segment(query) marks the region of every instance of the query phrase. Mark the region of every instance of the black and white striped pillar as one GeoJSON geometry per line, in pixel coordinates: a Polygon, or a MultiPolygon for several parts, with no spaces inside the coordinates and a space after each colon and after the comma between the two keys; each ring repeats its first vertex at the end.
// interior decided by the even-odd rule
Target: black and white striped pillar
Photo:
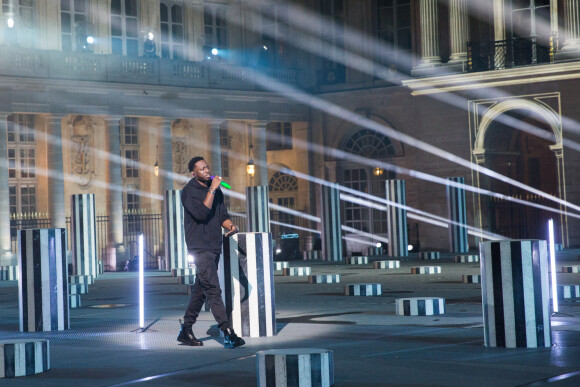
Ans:
{"type": "Polygon", "coordinates": [[[67,233],[64,228],[54,229],[30,229],[18,231],[19,300],[19,309],[20,331],[30,332],[64,330],[70,328],[68,297],[68,269],[66,259],[67,233]]]}
{"type": "Polygon", "coordinates": [[[0,341],[0,378],[13,378],[38,374],[50,370],[50,352],[49,341],[45,339],[25,339],[15,340],[4,340],[0,341]]]}
{"type": "Polygon", "coordinates": [[[288,267],[282,269],[284,277],[285,276],[307,276],[311,274],[311,268],[309,267],[288,267]]]}
{"type": "MultiPolygon", "coordinates": [[[[388,244],[388,255],[391,257],[404,256],[408,256],[408,239],[407,220],[406,209],[393,205],[387,205],[387,212],[388,244]]],[[[386,199],[403,206],[406,206],[406,194],[405,181],[394,179],[392,180],[386,180],[386,199]]]]}
{"type": "Polygon", "coordinates": [[[373,262],[373,268],[376,269],[396,269],[400,268],[400,261],[398,260],[384,260],[382,261],[377,261],[373,262]]]}
{"type": "Polygon", "coordinates": [[[187,248],[185,240],[184,221],[184,208],[181,202],[181,190],[166,190],[164,201],[164,222],[165,250],[166,260],[169,264],[169,269],[182,269],[189,268],[189,264],[187,254],[187,248]]]}
{"type": "Polygon", "coordinates": [[[0,281],[13,281],[18,280],[18,266],[14,265],[10,265],[12,266],[0,266],[0,281]]]}
{"type": "Polygon", "coordinates": [[[350,256],[352,257],[347,257],[347,264],[352,265],[361,265],[368,264],[368,256],[350,256]]]}
{"type": "MultiPolygon", "coordinates": [[[[449,234],[450,252],[464,253],[469,251],[468,237],[467,228],[460,225],[467,225],[466,202],[465,191],[464,189],[447,185],[446,188],[448,212],[448,217],[453,223],[449,223],[449,234]]],[[[450,177],[446,180],[457,183],[464,184],[465,181],[463,177],[450,177]]]]}
{"type": "Polygon", "coordinates": [[[257,378],[259,387],[282,386],[299,386],[327,387],[335,385],[334,376],[334,372],[333,351],[324,349],[296,348],[290,349],[275,349],[257,352],[256,357],[257,378]]]}
{"type": "Polygon", "coordinates": [[[433,260],[440,259],[440,252],[436,251],[424,251],[418,253],[418,258],[421,260],[433,260]]]}
{"type": "Polygon", "coordinates": [[[270,232],[270,217],[268,203],[269,205],[269,195],[268,186],[252,186],[250,187],[246,187],[246,212],[247,230],[250,232],[262,232],[266,233],[270,232]]]}
{"type": "Polygon", "coordinates": [[[303,253],[303,259],[306,260],[320,260],[321,258],[321,251],[319,250],[309,250],[311,251],[305,250],[303,253]]]}
{"type": "Polygon", "coordinates": [[[477,274],[478,275],[462,275],[462,282],[465,283],[481,283],[481,275],[477,274]]]}
{"type": "Polygon", "coordinates": [[[345,291],[345,295],[350,296],[378,296],[382,295],[382,285],[379,283],[367,283],[363,284],[349,284],[344,287],[345,291]]]}
{"type": "Polygon", "coordinates": [[[440,315],[445,313],[445,298],[433,297],[414,297],[410,298],[404,298],[396,299],[396,315],[413,316],[421,316],[440,315]]]}
{"type": "Polygon", "coordinates": [[[343,261],[341,222],[340,192],[338,188],[338,184],[331,186],[321,185],[321,203],[322,207],[321,216],[321,235],[322,259],[328,261],[343,261]]]}
{"type": "Polygon", "coordinates": [[[485,345],[491,347],[526,348],[551,347],[550,304],[547,250],[547,242],[542,240],[505,240],[480,242],[480,264],[482,280],[481,288],[482,297],[485,345]]]}
{"type": "Polygon", "coordinates": [[[311,283],[340,283],[340,274],[319,274],[317,275],[310,275],[308,278],[308,282],[311,283]]]}
{"type": "Polygon", "coordinates": [[[235,332],[244,337],[267,337],[276,335],[275,300],[273,269],[273,249],[271,233],[253,233],[239,233],[229,238],[225,238],[223,247],[224,255],[224,285],[223,290],[226,308],[230,322],[235,332]]]}
{"type": "Polygon", "coordinates": [[[71,228],[73,268],[75,275],[88,275],[96,279],[99,274],[97,264],[96,216],[95,207],[95,194],[75,194],[71,196],[71,228]]]}

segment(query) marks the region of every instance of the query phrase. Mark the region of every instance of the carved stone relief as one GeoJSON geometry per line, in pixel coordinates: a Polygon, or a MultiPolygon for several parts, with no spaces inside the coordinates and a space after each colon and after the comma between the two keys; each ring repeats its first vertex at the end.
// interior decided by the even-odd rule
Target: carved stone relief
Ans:
{"type": "Polygon", "coordinates": [[[83,188],[87,188],[92,185],[93,179],[96,175],[95,170],[95,155],[94,132],[93,122],[91,116],[74,116],[71,127],[71,155],[70,159],[71,163],[71,172],[74,177],[77,184],[83,188]]]}

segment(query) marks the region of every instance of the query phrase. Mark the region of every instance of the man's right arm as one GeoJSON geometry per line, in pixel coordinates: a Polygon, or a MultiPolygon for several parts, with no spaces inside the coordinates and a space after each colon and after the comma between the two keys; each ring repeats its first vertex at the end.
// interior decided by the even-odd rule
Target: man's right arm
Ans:
{"type": "Polygon", "coordinates": [[[205,205],[205,201],[203,202],[198,198],[195,197],[193,192],[189,189],[185,188],[182,192],[182,204],[187,211],[193,216],[193,218],[199,221],[205,221],[212,211],[205,205]]]}

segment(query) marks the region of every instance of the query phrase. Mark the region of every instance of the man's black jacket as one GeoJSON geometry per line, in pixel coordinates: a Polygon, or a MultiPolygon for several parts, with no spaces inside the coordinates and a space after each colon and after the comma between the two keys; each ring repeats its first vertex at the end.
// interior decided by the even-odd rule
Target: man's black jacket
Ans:
{"type": "Polygon", "coordinates": [[[184,216],[184,221],[185,237],[188,250],[199,251],[211,251],[220,253],[222,244],[222,237],[221,226],[225,220],[230,219],[230,216],[224,203],[224,197],[222,192],[218,189],[215,194],[212,207],[211,209],[207,208],[203,203],[209,189],[204,186],[193,177],[184,188],[181,193],[181,201],[185,209],[184,216]]]}

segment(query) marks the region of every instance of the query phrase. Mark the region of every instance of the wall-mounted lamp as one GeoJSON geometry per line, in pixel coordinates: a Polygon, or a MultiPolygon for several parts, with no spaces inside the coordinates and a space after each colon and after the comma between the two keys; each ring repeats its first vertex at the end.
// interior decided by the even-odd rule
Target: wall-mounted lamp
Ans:
{"type": "Polygon", "coordinates": [[[249,155],[249,161],[246,168],[248,175],[251,175],[249,176],[253,177],[255,173],[255,166],[253,158],[253,145],[251,139],[251,128],[250,131],[250,136],[249,155]]]}
{"type": "Polygon", "coordinates": [[[158,145],[156,145],[156,160],[154,166],[154,172],[155,176],[157,176],[159,175],[159,171],[158,154],[158,145]]]}
{"type": "Polygon", "coordinates": [[[374,175],[379,176],[383,175],[384,171],[385,170],[379,167],[376,167],[374,170],[374,175]]]}

